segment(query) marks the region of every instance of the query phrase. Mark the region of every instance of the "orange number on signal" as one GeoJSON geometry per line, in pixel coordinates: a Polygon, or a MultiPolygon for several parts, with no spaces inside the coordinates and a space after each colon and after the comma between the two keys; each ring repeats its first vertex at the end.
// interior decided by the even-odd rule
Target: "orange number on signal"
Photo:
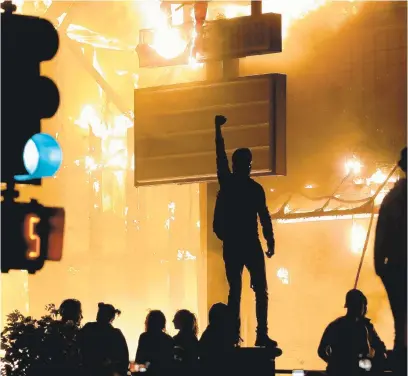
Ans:
{"type": "Polygon", "coordinates": [[[31,213],[26,216],[25,221],[24,234],[27,245],[27,250],[26,255],[27,259],[32,260],[37,259],[40,255],[40,251],[41,243],[40,238],[36,232],[36,225],[40,222],[40,218],[34,214],[31,213]]]}

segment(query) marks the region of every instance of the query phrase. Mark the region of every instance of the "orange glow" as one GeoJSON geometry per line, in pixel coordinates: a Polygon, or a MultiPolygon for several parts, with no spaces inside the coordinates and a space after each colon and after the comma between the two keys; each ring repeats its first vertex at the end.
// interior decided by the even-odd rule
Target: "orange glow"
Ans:
{"type": "MultiPolygon", "coordinates": [[[[178,29],[173,26],[182,24],[184,21],[182,15],[182,9],[177,11],[172,6],[172,16],[174,25],[170,25],[166,15],[160,10],[160,1],[154,0],[140,2],[140,8],[143,14],[144,27],[154,30],[154,40],[150,45],[158,54],[166,59],[172,59],[178,57],[185,51],[190,40],[193,40],[193,46],[197,35],[195,27],[192,28],[190,36],[183,36],[178,29]]],[[[329,0],[303,0],[279,1],[263,0],[262,13],[277,13],[282,15],[282,36],[284,40],[289,34],[290,29],[294,22],[305,17],[309,13],[316,10],[329,2],[329,0]]],[[[224,4],[221,2],[215,5],[222,12],[217,17],[225,18],[229,19],[244,16],[251,15],[251,5],[224,4]]],[[[194,57],[190,51],[190,56],[189,67],[194,68],[203,67],[203,64],[197,63],[195,55],[194,57]]],[[[206,20],[210,20],[209,15],[212,4],[210,1],[206,20]]]]}
{"type": "Polygon", "coordinates": [[[183,53],[187,47],[188,42],[181,36],[179,29],[172,27],[169,23],[165,14],[160,10],[160,1],[146,1],[139,3],[143,13],[143,17],[148,27],[154,30],[154,40],[150,46],[160,55],[166,59],[171,59],[175,58],[183,53]]]}
{"type": "MultiPolygon", "coordinates": [[[[135,188],[133,184],[134,156],[126,132],[134,124],[123,114],[105,116],[104,107],[108,101],[99,87],[99,101],[86,92],[89,86],[79,80],[75,85],[86,94],[79,99],[69,91],[66,76],[59,85],[64,113],[76,119],[74,126],[61,116],[51,120],[52,127],[59,128],[62,146],[69,152],[71,158],[66,160],[66,168],[57,179],[46,180],[41,188],[23,188],[26,196],[37,197],[42,204],[63,206],[68,211],[62,262],[48,262],[46,267],[34,276],[18,271],[2,276],[2,317],[16,309],[38,318],[44,313],[43,305],[54,302],[58,305],[64,298],[77,297],[83,304],[84,323],[95,320],[98,301],[112,303],[124,312],[112,324],[122,330],[129,345],[130,357],[134,359],[138,338],[143,331],[145,316],[149,309],[162,309],[167,318],[167,331],[172,335],[176,333],[171,322],[176,309],[185,308],[196,313],[200,321],[200,334],[204,331],[212,291],[207,293],[207,285],[219,291],[220,300],[227,297],[225,277],[220,248],[208,249],[202,242],[200,230],[206,230],[209,225],[203,217],[198,184],[175,185],[135,188]],[[91,137],[101,153],[86,151],[91,137]],[[221,276],[220,281],[213,283],[211,276],[221,276]],[[217,263],[212,263],[211,257],[217,257],[217,263]],[[101,213],[93,208],[102,208],[101,213]]],[[[266,262],[268,281],[271,286],[270,319],[271,333],[282,345],[285,355],[278,360],[278,368],[303,367],[322,369],[313,346],[320,338],[322,327],[331,319],[342,312],[342,306],[336,307],[337,302],[342,300],[349,283],[354,277],[354,267],[349,270],[348,259],[359,259],[350,252],[350,234],[351,222],[336,221],[340,219],[367,218],[371,215],[333,216],[276,221],[277,254],[266,262]],[[299,225],[295,229],[281,224],[318,221],[323,223],[299,225]],[[341,245],[348,257],[336,258],[341,245]],[[323,296],[328,309],[320,309],[323,296]],[[291,336],[287,336],[288,322],[292,325],[291,336]],[[329,283],[320,282],[330,276],[329,283]],[[338,231],[342,224],[345,232],[338,231]]],[[[288,9],[283,18],[285,39],[290,35],[290,28],[294,22],[328,1],[287,0],[270,2],[264,10],[279,12],[288,9]]],[[[392,331],[387,300],[381,294],[384,290],[372,272],[363,274],[371,291],[370,301],[382,299],[380,308],[386,306],[380,314],[384,319],[381,335],[392,331]]],[[[158,34],[163,40],[153,40],[152,46],[168,56],[179,53],[186,42],[178,39],[179,34],[168,35],[162,32],[158,34]],[[165,40],[175,44],[166,45],[165,40]]],[[[155,25],[157,12],[148,10],[158,1],[147,0],[140,2],[145,12],[141,18],[145,29],[155,25]]],[[[94,67],[117,89],[112,73],[115,69],[103,71],[107,65],[96,52],[93,57],[94,67]]],[[[225,7],[227,18],[245,15],[249,8],[244,6],[219,5],[225,7]]],[[[250,298],[247,306],[243,297],[243,317],[249,312],[254,315],[254,298],[248,282],[243,288],[250,298]]],[[[149,80],[149,75],[141,71],[140,86],[161,85],[166,78],[158,79],[159,74],[149,80]]],[[[63,70],[76,60],[68,53],[59,64],[63,70]]],[[[255,321],[248,319],[242,325],[253,336],[255,332],[255,321]]],[[[190,57],[189,70],[203,66],[190,57]]],[[[132,83],[136,89],[140,78],[135,72],[132,83]]],[[[74,38],[76,28],[72,26],[68,31],[70,37],[74,38]]],[[[251,337],[242,333],[248,344],[253,345],[251,337]]],[[[126,67],[121,66],[117,76],[125,74],[126,67]]],[[[285,213],[297,209],[286,206],[285,213]]],[[[107,41],[101,37],[99,45],[103,45],[107,41]]]]}
{"type": "Polygon", "coordinates": [[[367,232],[363,226],[353,221],[351,231],[351,249],[352,253],[357,254],[361,254],[362,251],[364,246],[367,234],[367,232]]]}
{"type": "Polygon", "coordinates": [[[355,158],[349,160],[347,160],[345,164],[346,175],[351,174],[355,175],[359,175],[361,172],[362,167],[363,167],[360,161],[355,158]]]}
{"type": "MultiPolygon", "coordinates": [[[[381,169],[377,169],[375,173],[369,178],[367,180],[367,185],[374,184],[378,184],[378,185],[382,184],[386,181],[388,174],[385,174],[381,169]]],[[[398,180],[397,179],[396,175],[394,175],[390,177],[388,181],[390,183],[394,183],[398,180]]]]}

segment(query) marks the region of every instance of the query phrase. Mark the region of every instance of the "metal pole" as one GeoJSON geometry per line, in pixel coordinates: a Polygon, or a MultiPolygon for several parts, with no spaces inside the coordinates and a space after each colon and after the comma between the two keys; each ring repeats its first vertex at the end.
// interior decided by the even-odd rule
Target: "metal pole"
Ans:
{"type": "Polygon", "coordinates": [[[262,1],[260,0],[254,0],[252,1],[251,2],[251,16],[257,16],[262,14],[262,1]]]}

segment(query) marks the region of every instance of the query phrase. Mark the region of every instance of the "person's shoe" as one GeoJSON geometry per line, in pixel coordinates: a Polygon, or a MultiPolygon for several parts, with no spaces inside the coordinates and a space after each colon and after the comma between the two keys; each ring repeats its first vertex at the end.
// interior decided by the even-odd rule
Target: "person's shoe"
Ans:
{"type": "Polygon", "coordinates": [[[257,335],[256,341],[255,344],[256,347],[261,347],[276,348],[277,346],[277,342],[273,340],[267,335],[266,334],[264,335],[257,335]]]}

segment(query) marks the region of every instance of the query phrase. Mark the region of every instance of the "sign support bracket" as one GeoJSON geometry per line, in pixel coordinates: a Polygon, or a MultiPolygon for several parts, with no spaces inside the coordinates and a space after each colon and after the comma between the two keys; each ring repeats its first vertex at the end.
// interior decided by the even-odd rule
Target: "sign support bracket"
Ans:
{"type": "MultiPolygon", "coordinates": [[[[231,59],[223,59],[222,61],[206,62],[206,80],[215,80],[219,79],[226,80],[233,79],[239,77],[239,68],[240,66],[238,57],[231,59]]],[[[260,16],[262,13],[262,1],[258,0],[251,0],[251,17],[260,16]]]]}

